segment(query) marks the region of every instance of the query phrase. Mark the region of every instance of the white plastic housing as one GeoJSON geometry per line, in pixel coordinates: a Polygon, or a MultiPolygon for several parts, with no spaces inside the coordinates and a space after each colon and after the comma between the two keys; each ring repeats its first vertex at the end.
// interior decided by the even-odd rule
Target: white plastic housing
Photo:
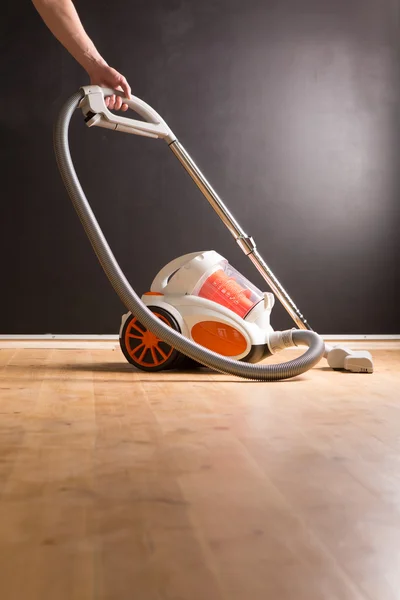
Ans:
{"type": "Polygon", "coordinates": [[[339,345],[332,348],[329,348],[326,356],[329,366],[333,369],[343,369],[351,372],[360,373],[373,373],[373,363],[371,354],[367,351],[354,351],[342,345],[339,345]]]}

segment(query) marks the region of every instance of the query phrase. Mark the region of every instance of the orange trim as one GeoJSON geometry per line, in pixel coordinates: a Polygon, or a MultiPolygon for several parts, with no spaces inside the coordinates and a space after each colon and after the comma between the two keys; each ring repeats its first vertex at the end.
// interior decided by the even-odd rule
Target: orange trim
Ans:
{"type": "Polygon", "coordinates": [[[236,329],[224,323],[215,321],[203,321],[194,325],[191,331],[191,335],[194,341],[201,345],[222,355],[227,356],[237,356],[243,354],[247,347],[247,342],[244,336],[236,329]]]}
{"type": "MultiPolygon", "coordinates": [[[[156,335],[149,331],[140,329],[136,324],[138,321],[134,317],[126,328],[125,337],[125,345],[132,359],[139,365],[150,367],[158,366],[166,362],[173,352],[173,348],[168,346],[169,350],[167,352],[160,345],[162,342],[156,335]],[[141,340],[141,343],[137,344],[132,348],[130,343],[130,339],[141,340]]],[[[170,326],[168,320],[161,314],[154,312],[154,315],[170,326]]]]}
{"type": "Polygon", "coordinates": [[[163,296],[163,294],[162,293],[149,291],[149,292],[144,293],[143,295],[148,296],[163,296]]]}

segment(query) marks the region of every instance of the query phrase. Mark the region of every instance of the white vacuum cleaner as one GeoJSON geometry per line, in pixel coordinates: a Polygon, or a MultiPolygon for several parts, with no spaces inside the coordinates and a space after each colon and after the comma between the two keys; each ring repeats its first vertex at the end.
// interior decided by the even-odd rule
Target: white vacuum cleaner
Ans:
{"type": "Polygon", "coordinates": [[[112,113],[106,106],[105,97],[115,94],[122,96],[121,92],[87,85],[70,98],[62,108],[54,130],[54,144],[57,161],[65,186],[101,264],[115,290],[129,311],[123,316],[120,331],[120,346],[127,360],[138,368],[147,371],[178,369],[200,364],[218,371],[260,381],[275,381],[297,376],[312,368],[325,355],[331,368],[361,373],[373,373],[373,364],[370,352],[354,352],[343,346],[329,347],[312,329],[258,252],[254,240],[244,232],[165,122],[155,110],[137,97],[122,100],[145,120],[136,120],[112,113]],[[109,247],[78,180],[69,151],[68,130],[72,115],[78,106],[82,111],[88,127],[97,126],[148,137],[164,139],[175,155],[232,234],[242,250],[250,258],[273,292],[262,292],[231,266],[228,261],[215,251],[196,252],[177,258],[164,267],[154,279],[149,290],[139,298],[126,279],[109,247]],[[299,328],[281,332],[272,330],[270,316],[275,300],[275,294],[299,328]],[[264,359],[279,351],[294,346],[307,346],[307,350],[299,357],[280,364],[258,364],[264,359]]]}

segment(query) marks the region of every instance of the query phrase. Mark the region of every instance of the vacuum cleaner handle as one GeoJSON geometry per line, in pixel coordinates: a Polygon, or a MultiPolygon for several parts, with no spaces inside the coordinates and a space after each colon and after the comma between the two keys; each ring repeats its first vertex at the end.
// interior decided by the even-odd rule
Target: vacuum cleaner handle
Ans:
{"type": "MultiPolygon", "coordinates": [[[[161,269],[154,279],[151,285],[150,291],[153,292],[164,293],[164,290],[167,286],[173,274],[183,267],[191,260],[199,256],[200,252],[194,252],[179,257],[171,261],[161,269]]],[[[223,257],[220,258],[223,260],[223,257]]]]}
{"type": "Polygon", "coordinates": [[[147,137],[164,139],[169,144],[175,141],[176,138],[166,123],[154,109],[142,100],[134,96],[129,99],[124,97],[123,92],[98,86],[83,86],[81,89],[84,94],[79,106],[84,114],[86,123],[88,127],[97,126],[147,137]],[[108,109],[105,103],[105,98],[112,95],[117,95],[122,97],[124,103],[142,117],[144,121],[137,120],[114,114],[108,109]]]}

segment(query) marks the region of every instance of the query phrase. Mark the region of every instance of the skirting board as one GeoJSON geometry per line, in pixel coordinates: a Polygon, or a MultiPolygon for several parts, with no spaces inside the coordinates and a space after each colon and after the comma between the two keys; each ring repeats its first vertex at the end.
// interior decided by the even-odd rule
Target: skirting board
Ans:
{"type": "Polygon", "coordinates": [[[11,348],[42,349],[97,349],[114,350],[119,346],[118,335],[56,335],[52,334],[34,335],[20,335],[0,335],[0,349],[11,348]]]}
{"type": "MultiPolygon", "coordinates": [[[[119,348],[118,335],[78,335],[58,335],[54,334],[34,335],[0,335],[0,349],[11,348],[44,349],[48,348],[57,349],[101,349],[114,350],[119,348]]],[[[375,334],[339,335],[329,334],[325,335],[321,334],[324,340],[333,345],[339,343],[349,345],[353,349],[396,349],[400,348],[400,334],[383,335],[375,334]]]]}

